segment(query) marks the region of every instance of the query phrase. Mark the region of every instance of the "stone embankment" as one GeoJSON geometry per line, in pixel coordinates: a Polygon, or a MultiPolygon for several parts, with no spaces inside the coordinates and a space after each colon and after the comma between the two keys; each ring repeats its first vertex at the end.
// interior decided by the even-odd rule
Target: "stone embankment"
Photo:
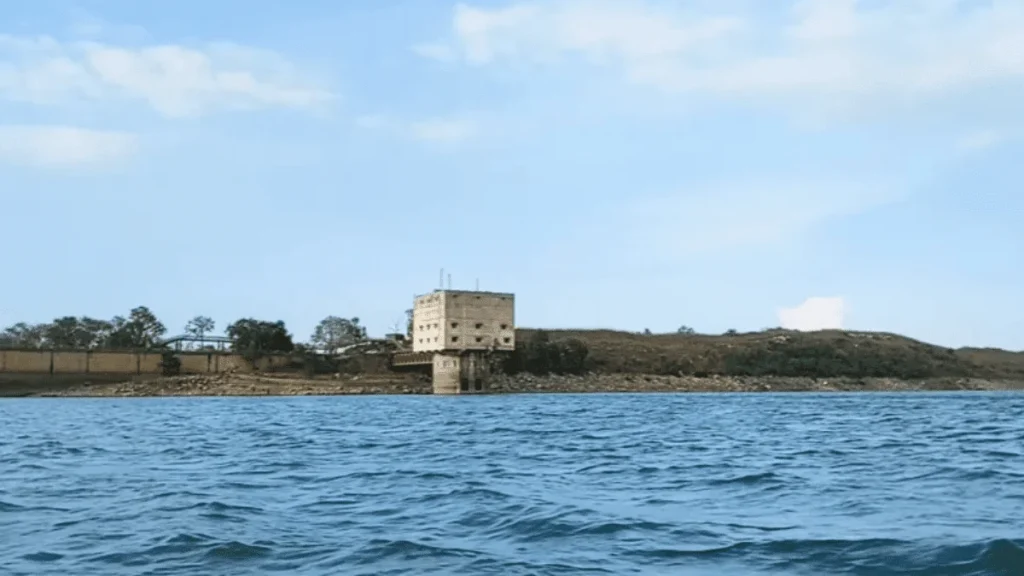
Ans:
{"type": "Polygon", "coordinates": [[[260,376],[240,374],[216,374],[212,375],[192,375],[115,383],[83,384],[56,391],[46,391],[36,395],[46,397],[147,397],[170,396],[301,396],[338,395],[431,394],[430,380],[399,375],[393,376],[340,376],[332,378],[300,379],[292,377],[260,376]]]}
{"type": "MultiPolygon", "coordinates": [[[[951,378],[924,380],[825,378],[733,377],[716,376],[703,378],[691,377],[610,374],[594,374],[583,376],[497,376],[492,383],[493,393],[662,393],[751,392],[964,391],[1024,390],[1024,382],[1004,380],[955,379],[951,378]]],[[[31,395],[54,397],[144,397],[167,396],[235,396],[390,395],[431,394],[431,384],[425,377],[393,374],[351,376],[339,375],[329,378],[305,379],[281,376],[237,374],[185,376],[116,383],[81,384],[58,390],[45,390],[31,395]]]]}
{"type": "Polygon", "coordinates": [[[649,392],[831,392],[880,391],[977,391],[1024,390],[1024,381],[968,379],[964,378],[945,378],[925,380],[830,378],[738,377],[718,376],[702,377],[607,374],[592,374],[583,376],[541,376],[523,375],[498,377],[492,384],[492,390],[497,393],[626,393],[649,392]]]}

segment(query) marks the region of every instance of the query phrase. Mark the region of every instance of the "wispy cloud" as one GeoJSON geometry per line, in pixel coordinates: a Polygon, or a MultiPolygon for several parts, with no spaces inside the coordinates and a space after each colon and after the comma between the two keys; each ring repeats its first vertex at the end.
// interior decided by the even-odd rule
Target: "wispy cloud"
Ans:
{"type": "Polygon", "coordinates": [[[634,200],[616,210],[614,216],[626,233],[622,245],[638,253],[653,253],[670,257],[720,252],[736,248],[768,245],[787,241],[830,219],[854,215],[899,200],[908,190],[866,182],[856,183],[793,180],[788,182],[753,181],[727,183],[660,197],[634,200]]]}
{"type": "Polygon", "coordinates": [[[329,89],[302,73],[293,63],[273,52],[225,43],[190,46],[169,44],[138,47],[118,46],[89,41],[64,42],[54,38],[0,35],[0,98],[37,104],[50,105],[79,101],[138,101],[167,117],[190,117],[226,110],[246,110],[275,107],[305,109],[320,107],[335,97],[329,89]]]}
{"type": "Polygon", "coordinates": [[[444,62],[449,62],[457,60],[460,55],[452,47],[443,43],[424,43],[417,44],[412,47],[413,52],[422,57],[444,62]]]}
{"type": "Polygon", "coordinates": [[[476,133],[477,127],[476,123],[468,119],[460,118],[435,118],[412,123],[409,128],[409,132],[414,139],[427,142],[442,144],[456,144],[472,138],[476,133]]]}
{"type": "Polygon", "coordinates": [[[832,221],[865,213],[899,201],[913,192],[913,188],[866,181],[854,182],[799,180],[780,181],[767,179],[763,181],[750,180],[688,186],[676,192],[657,196],[639,196],[583,212],[567,223],[565,233],[546,250],[550,261],[593,259],[594,267],[606,262],[624,263],[637,275],[688,265],[698,259],[728,257],[755,250],[765,250],[771,253],[789,253],[792,248],[805,242],[809,236],[832,221]]]}
{"type": "Polygon", "coordinates": [[[781,327],[794,330],[805,331],[812,331],[834,329],[843,329],[845,320],[846,304],[842,297],[810,297],[798,306],[790,308],[783,308],[778,310],[778,319],[781,327]]]}
{"type": "Polygon", "coordinates": [[[439,117],[419,120],[409,122],[385,115],[363,115],[355,118],[354,122],[356,126],[365,129],[387,131],[409,139],[433,145],[446,146],[451,146],[470,140],[478,134],[479,124],[476,120],[466,117],[439,117]]]}
{"type": "Polygon", "coordinates": [[[454,10],[451,33],[445,51],[436,46],[419,52],[432,58],[453,53],[468,65],[483,66],[508,62],[558,65],[573,56],[595,65],[615,67],[630,81],[676,92],[742,96],[824,96],[853,99],[883,95],[906,97],[920,96],[1024,77],[1024,3],[1005,0],[971,4],[949,0],[907,0],[874,4],[855,0],[798,0],[791,3],[787,22],[766,22],[753,13],[723,12],[730,3],[720,3],[717,11],[702,11],[650,0],[631,2],[557,0],[553,2],[525,2],[498,8],[482,8],[461,4],[454,10]]]}
{"type": "Polygon", "coordinates": [[[0,126],[0,159],[10,163],[43,167],[72,167],[110,165],[131,156],[137,150],[138,138],[133,134],[121,132],[103,131],[64,126],[0,126]]]}
{"type": "Polygon", "coordinates": [[[987,149],[997,145],[1003,140],[1003,136],[996,130],[987,129],[985,130],[980,130],[966,134],[957,143],[957,148],[964,152],[977,151],[987,149]]]}

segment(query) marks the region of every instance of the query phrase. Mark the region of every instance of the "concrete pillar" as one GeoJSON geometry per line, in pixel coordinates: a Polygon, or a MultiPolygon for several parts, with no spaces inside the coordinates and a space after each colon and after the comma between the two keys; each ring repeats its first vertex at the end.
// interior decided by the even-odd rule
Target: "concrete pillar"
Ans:
{"type": "Polygon", "coordinates": [[[433,394],[458,394],[460,385],[461,363],[459,355],[455,354],[446,354],[438,353],[433,356],[432,378],[433,394]]]}
{"type": "Polygon", "coordinates": [[[433,371],[432,378],[434,394],[473,394],[488,393],[490,389],[490,366],[484,354],[480,352],[465,352],[461,354],[455,353],[436,353],[433,358],[433,371]]]}

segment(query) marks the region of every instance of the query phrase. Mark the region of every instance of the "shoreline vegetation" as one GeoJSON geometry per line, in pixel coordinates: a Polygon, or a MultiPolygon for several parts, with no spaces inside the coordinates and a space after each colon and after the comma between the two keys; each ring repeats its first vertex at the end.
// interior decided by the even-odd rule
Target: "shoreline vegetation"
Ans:
{"type": "MultiPolygon", "coordinates": [[[[600,330],[516,330],[516,352],[494,360],[495,376],[490,389],[495,393],[702,392],[998,390],[1024,390],[1024,353],[988,348],[945,348],[889,333],[843,331],[797,332],[778,328],[746,333],[700,334],[685,326],[670,334],[600,330]]],[[[0,373],[0,396],[258,396],[363,394],[430,394],[430,379],[422,373],[392,369],[386,359],[403,347],[393,339],[370,339],[357,318],[326,317],[305,343],[295,341],[283,322],[244,318],[227,326],[224,337],[213,337],[215,322],[199,315],[187,324],[184,331],[191,340],[185,352],[216,352],[222,347],[253,361],[269,355],[286,356],[287,365],[257,373],[186,374],[175,371],[174,356],[183,352],[165,346],[167,329],[147,307],[136,307],[126,316],[105,321],[82,317],[63,317],[43,325],[17,324],[0,332],[0,349],[148,351],[167,354],[167,370],[162,376],[105,378],[83,374],[73,378],[0,373]],[[203,338],[219,341],[216,347],[203,338]]]]}

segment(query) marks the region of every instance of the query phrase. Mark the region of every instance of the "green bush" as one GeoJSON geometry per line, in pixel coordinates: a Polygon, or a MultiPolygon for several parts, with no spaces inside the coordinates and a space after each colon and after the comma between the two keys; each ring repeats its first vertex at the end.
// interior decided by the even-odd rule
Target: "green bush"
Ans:
{"type": "Polygon", "coordinates": [[[557,341],[551,341],[548,333],[543,331],[536,331],[524,346],[518,345],[505,363],[504,370],[512,374],[526,372],[537,375],[556,374],[583,374],[586,370],[589,350],[585,343],[578,339],[573,338],[557,341]]]}
{"type": "Polygon", "coordinates": [[[161,354],[161,363],[160,361],[161,373],[164,376],[176,376],[180,374],[181,360],[172,352],[166,351],[161,354]]]}

